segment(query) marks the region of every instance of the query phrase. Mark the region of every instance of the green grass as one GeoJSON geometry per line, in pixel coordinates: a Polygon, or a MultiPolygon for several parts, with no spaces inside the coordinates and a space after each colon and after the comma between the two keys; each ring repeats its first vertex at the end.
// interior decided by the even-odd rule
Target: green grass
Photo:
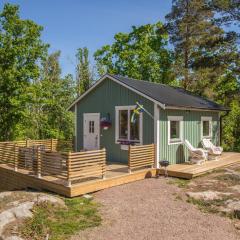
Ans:
{"type": "Polygon", "coordinates": [[[187,187],[188,183],[189,185],[190,180],[176,178],[171,180],[170,180],[166,183],[171,184],[177,185],[179,188],[183,188],[187,187]]]}
{"type": "Polygon", "coordinates": [[[98,213],[98,204],[97,204],[90,200],[81,198],[75,198],[71,199],[65,199],[66,207],[53,205],[48,202],[41,203],[34,206],[33,211],[33,218],[26,220],[24,224],[20,229],[21,234],[24,239],[30,240],[45,240],[47,235],[49,235],[49,240],[63,240],[67,239],[74,234],[81,230],[91,227],[98,226],[101,222],[101,218],[98,213]]]}
{"type": "Polygon", "coordinates": [[[224,202],[224,200],[218,200],[206,201],[198,199],[190,198],[188,198],[187,202],[191,203],[198,206],[199,209],[204,212],[217,213],[218,213],[217,205],[218,206],[219,206],[223,204],[224,202]]]}

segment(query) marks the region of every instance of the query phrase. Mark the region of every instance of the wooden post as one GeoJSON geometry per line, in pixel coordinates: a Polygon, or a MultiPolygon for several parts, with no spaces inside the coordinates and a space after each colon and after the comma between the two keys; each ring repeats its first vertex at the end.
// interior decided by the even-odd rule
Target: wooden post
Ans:
{"type": "Polygon", "coordinates": [[[67,187],[71,187],[71,154],[72,153],[68,152],[66,161],[67,165],[67,187]]]}
{"type": "Polygon", "coordinates": [[[128,155],[128,172],[131,173],[131,145],[129,145],[129,149],[128,152],[129,150],[128,155]]]}
{"type": "Polygon", "coordinates": [[[53,138],[51,138],[51,151],[53,151],[54,150],[53,145],[53,138]]]}
{"type": "Polygon", "coordinates": [[[104,158],[102,168],[102,178],[105,179],[106,179],[106,149],[105,148],[103,149],[104,153],[104,158]]]}
{"type": "Polygon", "coordinates": [[[28,139],[26,139],[26,147],[29,147],[30,143],[30,140],[28,139]]]}
{"type": "Polygon", "coordinates": [[[37,178],[41,178],[41,150],[39,145],[37,148],[37,178]]]}
{"type": "Polygon", "coordinates": [[[151,168],[154,168],[156,155],[155,156],[156,149],[155,148],[155,144],[152,144],[153,148],[153,162],[151,166],[151,168]]]}
{"type": "Polygon", "coordinates": [[[17,171],[18,171],[18,149],[17,144],[14,144],[14,170],[17,171]]]}

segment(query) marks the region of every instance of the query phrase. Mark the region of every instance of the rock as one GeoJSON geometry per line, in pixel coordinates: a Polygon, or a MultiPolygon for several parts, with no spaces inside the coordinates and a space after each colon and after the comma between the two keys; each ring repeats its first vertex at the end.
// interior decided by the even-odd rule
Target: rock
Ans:
{"type": "Polygon", "coordinates": [[[186,194],[187,196],[198,200],[202,200],[209,201],[221,199],[225,196],[228,196],[233,194],[231,193],[226,193],[214,191],[205,191],[201,192],[187,192],[186,194]]]}
{"type": "Polygon", "coordinates": [[[14,236],[16,235],[7,237],[3,238],[6,240],[24,240],[24,239],[18,236],[14,236]]]}
{"type": "Polygon", "coordinates": [[[235,185],[228,188],[231,188],[229,189],[236,191],[238,193],[240,193],[240,185],[235,185]]]}
{"type": "MultiPolygon", "coordinates": [[[[30,193],[29,198],[27,198],[32,200],[25,202],[21,203],[18,201],[14,201],[9,203],[13,206],[12,207],[0,213],[0,238],[8,240],[21,240],[23,239],[15,235],[13,236],[6,237],[2,236],[5,227],[6,226],[12,222],[18,220],[18,219],[31,218],[32,216],[32,211],[31,211],[35,203],[45,202],[46,201],[50,202],[54,204],[58,204],[62,206],[66,206],[65,205],[64,201],[60,198],[52,195],[35,193],[30,193]]],[[[14,193],[12,192],[3,192],[5,193],[0,193],[0,198],[2,198],[10,195],[14,193]]]]}
{"type": "Polygon", "coordinates": [[[235,216],[240,219],[240,200],[234,199],[232,200],[227,200],[225,203],[225,207],[221,209],[224,212],[232,212],[237,215],[235,216]]]}
{"type": "Polygon", "coordinates": [[[3,211],[0,215],[0,237],[2,234],[3,230],[5,226],[16,219],[14,215],[11,211],[7,210],[5,211],[3,211]]]}
{"type": "Polygon", "coordinates": [[[33,200],[35,201],[39,203],[39,202],[43,202],[47,201],[52,203],[54,204],[58,204],[62,206],[65,206],[65,204],[63,200],[57,197],[50,195],[39,195],[33,200]]]}
{"type": "Polygon", "coordinates": [[[90,196],[92,195],[87,194],[83,195],[83,198],[88,199],[92,199],[94,197],[90,196]]]}
{"type": "Polygon", "coordinates": [[[31,210],[33,206],[34,202],[25,202],[16,207],[11,208],[0,213],[0,236],[1,236],[5,226],[10,223],[16,220],[17,219],[23,218],[32,217],[32,213],[31,210]]]}
{"type": "Polygon", "coordinates": [[[16,207],[9,209],[9,210],[15,215],[16,219],[32,217],[32,214],[31,209],[33,208],[34,202],[27,202],[23,203],[16,207]]]}
{"type": "Polygon", "coordinates": [[[238,230],[240,230],[240,222],[238,221],[234,223],[234,227],[238,230]]]}
{"type": "Polygon", "coordinates": [[[12,192],[0,192],[0,199],[2,199],[11,195],[12,195],[12,192]]]}

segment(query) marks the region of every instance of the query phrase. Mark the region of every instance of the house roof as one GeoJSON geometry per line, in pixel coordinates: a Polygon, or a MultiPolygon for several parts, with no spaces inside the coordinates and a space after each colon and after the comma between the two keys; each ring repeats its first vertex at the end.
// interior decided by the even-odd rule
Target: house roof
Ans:
{"type": "Polygon", "coordinates": [[[106,78],[109,78],[119,83],[124,86],[125,86],[155,102],[159,103],[164,109],[172,108],[173,109],[175,108],[207,110],[228,111],[229,109],[225,107],[207,99],[197,96],[190,92],[178,87],[174,87],[162,84],[149,82],[148,81],[138,80],[126,77],[115,75],[106,74],[98,81],[84,94],[74,101],[69,108],[70,109],[82,98],[91,91],[91,89],[95,87],[99,83],[106,78]]]}

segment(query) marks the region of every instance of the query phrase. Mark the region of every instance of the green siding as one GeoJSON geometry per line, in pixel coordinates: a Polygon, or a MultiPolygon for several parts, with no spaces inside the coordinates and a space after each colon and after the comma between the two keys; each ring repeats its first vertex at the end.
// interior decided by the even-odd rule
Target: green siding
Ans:
{"type": "Polygon", "coordinates": [[[219,125],[218,112],[211,112],[207,111],[201,112],[202,111],[170,110],[162,110],[161,108],[160,113],[160,144],[159,148],[160,160],[167,159],[171,164],[184,162],[188,160],[188,152],[185,146],[181,144],[168,145],[168,116],[183,116],[183,140],[187,139],[195,147],[201,147],[201,116],[208,116],[212,117],[212,126],[213,131],[212,136],[213,136],[212,140],[215,144],[219,144],[219,125]]]}
{"type": "MultiPolygon", "coordinates": [[[[128,151],[121,150],[119,144],[115,144],[115,106],[120,106],[135,105],[136,101],[141,101],[146,109],[154,116],[154,105],[152,102],[145,98],[111,80],[106,79],[81,100],[77,105],[77,151],[81,150],[83,147],[83,113],[99,113],[100,111],[101,118],[107,116],[107,113],[110,113],[112,123],[112,127],[106,131],[101,129],[100,138],[100,148],[105,147],[107,151],[107,160],[110,161],[123,162],[127,163],[128,159],[128,151]]],[[[143,144],[148,144],[154,142],[154,127],[153,120],[147,114],[143,114],[143,144]]]]}

